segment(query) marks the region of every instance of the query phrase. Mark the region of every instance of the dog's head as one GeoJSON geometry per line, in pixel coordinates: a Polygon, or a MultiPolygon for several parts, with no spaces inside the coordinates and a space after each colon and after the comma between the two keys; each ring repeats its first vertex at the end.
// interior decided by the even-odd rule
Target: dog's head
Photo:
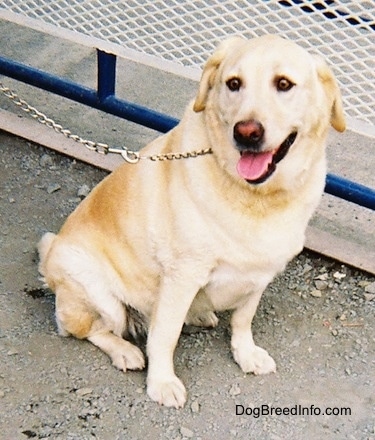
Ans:
{"type": "Polygon", "coordinates": [[[330,123],[337,131],[345,131],[345,124],[340,93],[332,72],[323,60],[310,54],[294,43],[277,36],[268,35],[250,40],[235,37],[223,42],[209,59],[204,68],[197,96],[193,107],[195,112],[204,112],[207,119],[207,127],[214,127],[210,130],[211,142],[224,167],[233,175],[255,185],[270,181],[270,177],[282,173],[290,178],[297,177],[302,168],[308,169],[310,162],[314,160],[314,148],[321,149],[330,123]]]}

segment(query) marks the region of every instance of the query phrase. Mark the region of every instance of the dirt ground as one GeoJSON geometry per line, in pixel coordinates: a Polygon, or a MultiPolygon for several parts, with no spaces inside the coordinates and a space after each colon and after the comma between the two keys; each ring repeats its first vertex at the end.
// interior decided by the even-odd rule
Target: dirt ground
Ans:
{"type": "Polygon", "coordinates": [[[95,439],[203,439],[351,439],[356,440],[375,439],[375,321],[375,278],[309,252],[302,253],[268,289],[263,298],[254,323],[255,341],[270,352],[278,365],[277,373],[260,377],[243,374],[233,360],[229,348],[228,315],[223,313],[217,329],[183,333],[176,351],[176,368],[189,393],[187,404],[183,410],[163,408],[150,401],[145,392],[145,372],[122,373],[116,370],[105,355],[87,342],[58,336],[54,320],[54,296],[38,281],[36,244],[45,230],[57,231],[66,217],[105,173],[9,135],[0,132],[0,354],[0,438],[5,440],[50,439],[78,440],[95,439]]]}

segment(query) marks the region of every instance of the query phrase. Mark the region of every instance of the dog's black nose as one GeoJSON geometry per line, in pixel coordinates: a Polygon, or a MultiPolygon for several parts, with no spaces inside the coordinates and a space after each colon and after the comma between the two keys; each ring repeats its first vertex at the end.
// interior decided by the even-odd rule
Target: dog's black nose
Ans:
{"type": "Polygon", "coordinates": [[[244,150],[248,149],[258,151],[263,143],[264,135],[264,127],[258,120],[251,119],[247,121],[242,121],[235,124],[233,131],[233,136],[237,143],[240,150],[244,150]]]}

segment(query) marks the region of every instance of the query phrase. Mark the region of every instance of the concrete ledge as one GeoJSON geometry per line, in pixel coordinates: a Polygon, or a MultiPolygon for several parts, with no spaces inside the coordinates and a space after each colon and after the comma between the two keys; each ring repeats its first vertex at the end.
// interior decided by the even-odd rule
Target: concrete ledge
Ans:
{"type": "Polygon", "coordinates": [[[346,240],[333,234],[309,225],[307,232],[305,247],[310,250],[317,252],[346,264],[352,266],[375,275],[375,251],[364,247],[352,241],[346,240]]]}
{"type": "Polygon", "coordinates": [[[51,149],[97,167],[104,170],[111,171],[123,162],[122,156],[113,154],[105,155],[93,152],[71,139],[67,138],[48,127],[38,123],[34,120],[21,117],[13,113],[0,109],[0,129],[12,134],[23,138],[35,143],[51,149]]]}

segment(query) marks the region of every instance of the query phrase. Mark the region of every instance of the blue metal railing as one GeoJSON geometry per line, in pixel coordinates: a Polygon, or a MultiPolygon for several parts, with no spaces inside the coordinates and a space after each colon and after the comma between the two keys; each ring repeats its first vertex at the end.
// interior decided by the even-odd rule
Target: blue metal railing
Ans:
{"type": "Polygon", "coordinates": [[[116,56],[97,50],[98,75],[97,80],[97,91],[74,82],[9,59],[0,56],[0,74],[8,76],[12,78],[61,96],[92,107],[161,132],[167,132],[179,122],[177,119],[131,102],[117,98],[115,95],[115,84],[116,56]]]}
{"type": "Polygon", "coordinates": [[[326,179],[325,192],[332,195],[357,204],[370,209],[375,210],[375,190],[371,188],[365,186],[354,182],[336,175],[328,173],[326,179]]]}
{"type": "MultiPolygon", "coordinates": [[[[178,119],[128,101],[115,97],[116,73],[116,56],[97,49],[97,89],[95,90],[26,65],[0,56],[0,73],[28,84],[114,115],[164,133],[168,131],[178,124],[178,119]]],[[[375,210],[375,190],[335,175],[328,173],[326,180],[325,192],[370,209],[375,210]]]]}

